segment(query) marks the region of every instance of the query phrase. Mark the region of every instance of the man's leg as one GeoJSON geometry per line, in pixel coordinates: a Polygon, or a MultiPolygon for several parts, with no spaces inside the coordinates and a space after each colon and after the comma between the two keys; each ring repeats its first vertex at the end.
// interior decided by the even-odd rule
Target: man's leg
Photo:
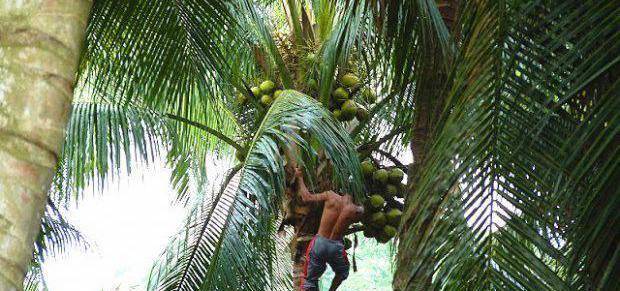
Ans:
{"type": "Polygon", "coordinates": [[[341,275],[337,274],[333,279],[329,291],[335,291],[346,278],[341,275]]]}
{"type": "Polygon", "coordinates": [[[332,282],[331,286],[329,290],[334,291],[338,288],[343,281],[346,280],[349,274],[349,264],[346,252],[344,248],[344,245],[340,244],[337,252],[331,259],[329,263],[331,267],[335,274],[335,276],[332,282]]]}
{"type": "Polygon", "coordinates": [[[326,269],[326,262],[322,255],[321,248],[322,250],[321,242],[319,238],[317,241],[316,236],[311,242],[308,247],[306,254],[306,264],[304,272],[304,280],[301,286],[303,291],[318,291],[318,283],[320,278],[326,269]]]}

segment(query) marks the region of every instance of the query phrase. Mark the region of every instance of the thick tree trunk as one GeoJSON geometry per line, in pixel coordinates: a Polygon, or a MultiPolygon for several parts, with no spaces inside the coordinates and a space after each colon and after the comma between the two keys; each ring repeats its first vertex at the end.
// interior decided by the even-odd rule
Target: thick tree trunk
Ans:
{"type": "Polygon", "coordinates": [[[39,230],[48,190],[64,137],[64,130],[68,118],[82,42],[89,13],[92,4],[92,0],[3,0],[0,4],[0,290],[21,290],[25,273],[32,256],[34,240],[39,230]]]}

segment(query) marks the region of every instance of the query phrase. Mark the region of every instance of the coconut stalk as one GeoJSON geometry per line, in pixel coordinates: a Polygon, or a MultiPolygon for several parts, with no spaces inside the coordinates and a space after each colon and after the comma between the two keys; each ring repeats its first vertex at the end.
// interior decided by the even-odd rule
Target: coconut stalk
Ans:
{"type": "Polygon", "coordinates": [[[35,238],[38,234],[50,184],[64,137],[64,130],[69,117],[79,58],[92,0],[5,0],[0,3],[0,286],[0,290],[14,291],[23,289],[23,280],[32,257],[35,238]]]}

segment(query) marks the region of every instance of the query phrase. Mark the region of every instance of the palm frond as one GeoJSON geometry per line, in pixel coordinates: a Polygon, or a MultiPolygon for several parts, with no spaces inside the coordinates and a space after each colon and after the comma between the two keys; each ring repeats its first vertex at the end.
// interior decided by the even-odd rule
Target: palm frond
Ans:
{"type": "Polygon", "coordinates": [[[131,173],[134,163],[150,164],[167,149],[167,144],[172,137],[167,129],[165,122],[157,116],[136,109],[107,104],[87,103],[79,103],[74,105],[73,112],[69,123],[56,178],[53,193],[56,200],[66,202],[92,182],[97,182],[99,187],[103,187],[110,174],[113,178],[119,175],[122,167],[126,172],[131,173]]]}
{"type": "Polygon", "coordinates": [[[44,215],[41,224],[41,230],[38,234],[34,244],[34,254],[24,281],[24,290],[31,291],[43,291],[48,290],[42,268],[43,264],[47,258],[56,256],[65,252],[68,247],[79,247],[85,250],[89,248],[89,244],[87,240],[77,228],[67,221],[51,199],[48,198],[44,215]]]}
{"type": "Polygon", "coordinates": [[[287,271],[285,277],[278,273],[278,250],[283,242],[274,237],[276,230],[281,201],[284,195],[284,160],[279,149],[295,143],[306,156],[316,156],[315,152],[297,131],[312,136],[326,153],[336,170],[334,180],[342,189],[360,199],[362,194],[361,175],[356,153],[346,132],[316,100],[295,91],[286,90],[272,105],[249,146],[249,153],[239,172],[229,178],[209,207],[188,221],[185,238],[174,244],[173,255],[165,255],[151,274],[149,287],[164,290],[196,290],[202,288],[217,290],[287,290],[291,288],[290,275],[287,271]]]}
{"type": "Polygon", "coordinates": [[[39,266],[44,262],[46,257],[53,256],[63,253],[68,246],[79,246],[86,250],[90,245],[77,228],[67,221],[56,207],[54,203],[49,198],[45,213],[42,219],[41,229],[35,241],[35,248],[33,258],[33,264],[39,266]]]}
{"type": "Polygon", "coordinates": [[[52,191],[53,201],[66,203],[73,197],[78,196],[89,183],[96,183],[99,188],[103,187],[108,180],[113,179],[123,173],[131,173],[134,164],[149,165],[159,158],[166,158],[172,170],[171,182],[179,194],[178,200],[185,200],[189,186],[189,181],[193,172],[187,169],[203,169],[207,154],[223,149],[224,142],[233,147],[241,147],[229,137],[232,130],[224,127],[216,130],[205,125],[170,114],[163,114],[155,111],[128,105],[117,105],[95,100],[96,102],[78,102],[74,104],[57,173],[52,191]]]}
{"type": "MultiPolygon", "coordinates": [[[[437,6],[437,2],[448,2],[446,1],[422,0],[406,0],[404,1],[387,1],[378,3],[373,9],[377,28],[382,36],[380,40],[383,44],[386,55],[390,58],[389,70],[391,86],[402,90],[406,89],[411,80],[415,80],[418,74],[415,69],[422,68],[418,63],[424,63],[427,57],[435,57],[429,54],[448,56],[452,54],[454,49],[450,34],[437,6]],[[420,48],[424,45],[432,44],[436,50],[431,50],[420,48]]],[[[444,66],[448,64],[439,64],[444,66]]]]}
{"type": "Polygon", "coordinates": [[[208,111],[208,107],[221,107],[227,97],[231,97],[235,87],[242,88],[242,70],[255,63],[232,12],[233,6],[226,1],[185,1],[167,0],[163,1],[134,1],[130,2],[100,1],[94,4],[87,31],[86,44],[80,70],[80,83],[87,94],[106,97],[118,104],[132,102],[159,112],[173,114],[201,123],[211,122],[227,110],[208,111]]]}
{"type": "MultiPolygon", "coordinates": [[[[358,40],[358,34],[362,25],[362,21],[366,18],[364,1],[359,2],[340,2],[336,9],[343,12],[333,15],[334,19],[330,22],[335,25],[328,38],[323,44],[320,51],[322,62],[320,70],[320,82],[319,93],[320,99],[323,104],[328,105],[333,87],[336,73],[337,65],[341,64],[341,68],[346,67],[345,65],[349,59],[351,51],[354,45],[358,40]]],[[[324,7],[330,5],[322,5],[324,7]]]]}
{"type": "Polygon", "coordinates": [[[23,289],[26,291],[48,291],[48,289],[40,266],[31,266],[27,273],[24,281],[24,285],[23,289]]]}
{"type": "MultiPolygon", "coordinates": [[[[443,90],[449,86],[445,73],[454,53],[455,44],[440,12],[438,6],[445,2],[459,2],[451,1],[405,0],[407,1],[368,1],[368,8],[371,19],[364,22],[364,39],[358,46],[365,48],[361,52],[369,77],[369,84],[377,93],[382,101],[371,109],[372,119],[366,124],[362,123],[353,132],[361,133],[366,142],[371,141],[373,137],[384,134],[373,129],[381,128],[388,132],[404,127],[411,127],[420,113],[426,111],[425,104],[440,103],[443,90]]],[[[384,150],[397,152],[404,149],[412,138],[412,131],[408,130],[386,142],[384,150]]]]}
{"type": "Polygon", "coordinates": [[[454,61],[453,72],[454,79],[433,142],[413,196],[408,198],[400,240],[402,253],[399,268],[403,275],[395,285],[406,290],[421,288],[460,290],[498,289],[505,290],[584,290],[612,288],[617,282],[613,274],[617,272],[619,220],[617,213],[620,206],[617,187],[612,185],[619,177],[618,139],[620,111],[618,94],[618,18],[608,16],[620,12],[619,3],[570,1],[534,3],[483,1],[466,4],[462,22],[462,49],[454,61]]]}
{"type": "MultiPolygon", "coordinates": [[[[245,25],[250,35],[254,36],[251,40],[258,42],[256,43],[265,55],[269,57],[270,65],[268,71],[264,72],[267,76],[274,77],[279,76],[283,86],[288,89],[293,89],[293,80],[291,77],[291,73],[287,68],[273,38],[273,27],[269,25],[268,20],[264,17],[266,13],[263,13],[260,6],[249,0],[242,0],[236,4],[236,8],[239,9],[239,18],[245,25]]],[[[262,9],[266,9],[264,6],[262,9]]]]}

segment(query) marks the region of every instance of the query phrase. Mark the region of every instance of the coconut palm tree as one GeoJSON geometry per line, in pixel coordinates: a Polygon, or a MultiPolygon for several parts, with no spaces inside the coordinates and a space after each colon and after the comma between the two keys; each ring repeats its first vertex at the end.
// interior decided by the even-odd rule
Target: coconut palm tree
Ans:
{"type": "Polygon", "coordinates": [[[33,252],[33,243],[37,236],[46,204],[46,196],[62,144],[70,106],[82,42],[92,1],[3,1],[0,8],[0,103],[0,218],[0,290],[20,290],[33,252]]]}
{"type": "MultiPolygon", "coordinates": [[[[618,3],[571,1],[528,2],[524,1],[297,1],[135,1],[127,3],[96,1],[90,20],[80,70],[81,94],[76,96],[51,200],[58,204],[74,199],[88,182],[102,185],[135,162],[148,163],[163,155],[173,169],[172,180],[181,202],[191,205],[186,226],[173,240],[151,272],[148,288],[167,290],[288,290],[298,286],[308,237],[316,232],[320,209],[309,208],[296,201],[285,171],[294,163],[304,165],[315,190],[336,189],[353,193],[360,198],[377,193],[387,196],[386,208],[402,209],[394,290],[459,289],[603,289],[615,286],[618,270],[619,192],[612,182],[618,180],[618,71],[618,3]],[[359,160],[368,158],[375,167],[408,169],[404,200],[385,195],[386,187],[361,177],[359,160]],[[227,156],[237,152],[239,163],[232,168],[215,194],[194,197],[189,189],[202,184],[211,167],[206,162],[209,155],[227,156]],[[350,107],[338,107],[344,91],[357,107],[366,106],[369,116],[350,121],[350,107]],[[398,155],[411,145],[413,163],[407,166],[398,155]],[[279,236],[279,227],[291,225],[279,236]],[[273,87],[284,90],[276,95],[273,87]]],[[[390,240],[375,230],[373,221],[351,228],[383,241],[390,240]]]]}

